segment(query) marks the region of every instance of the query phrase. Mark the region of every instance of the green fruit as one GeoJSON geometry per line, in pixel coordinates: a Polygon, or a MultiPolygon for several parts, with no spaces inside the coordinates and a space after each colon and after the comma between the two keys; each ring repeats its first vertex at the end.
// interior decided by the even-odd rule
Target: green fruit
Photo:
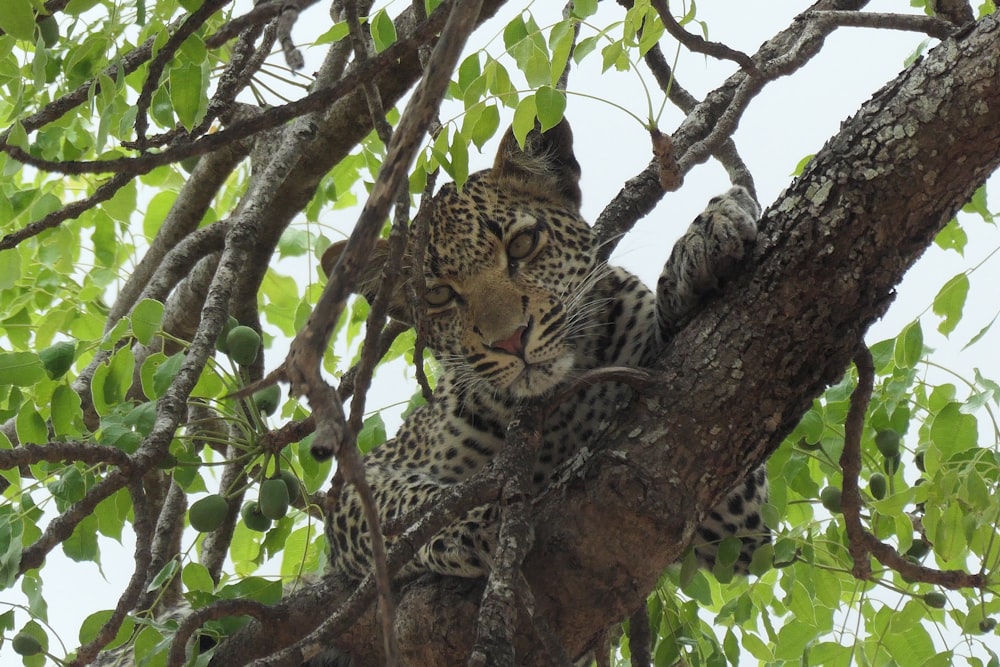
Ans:
{"type": "Polygon", "coordinates": [[[986,633],[992,632],[996,628],[997,624],[996,620],[992,618],[988,617],[979,622],[979,628],[981,632],[986,633]]]}
{"type": "Polygon", "coordinates": [[[69,370],[74,360],[76,345],[72,342],[62,341],[54,344],[38,353],[44,367],[49,378],[54,380],[60,378],[69,370]]]}
{"type": "Polygon", "coordinates": [[[820,496],[821,502],[824,507],[831,512],[838,513],[842,511],[841,503],[842,499],[842,494],[841,489],[834,487],[826,487],[821,491],[820,496]]]}
{"type": "Polygon", "coordinates": [[[230,358],[237,363],[246,366],[254,362],[259,352],[261,341],[259,334],[252,328],[244,325],[240,325],[233,328],[226,337],[226,344],[230,358]]]}
{"type": "Polygon", "coordinates": [[[887,488],[887,478],[882,473],[874,472],[869,479],[869,491],[875,499],[880,500],[886,496],[887,488]]]}
{"type": "Polygon", "coordinates": [[[189,510],[189,520],[192,527],[199,532],[212,532],[222,525],[228,511],[228,504],[222,496],[217,494],[213,494],[200,499],[192,504],[189,510]]]}
{"type": "Polygon", "coordinates": [[[281,391],[278,385],[274,384],[255,392],[252,396],[253,401],[260,413],[264,415],[270,415],[275,412],[281,400],[281,391]]]}
{"type": "Polygon", "coordinates": [[[282,469],[279,474],[280,478],[283,480],[287,487],[289,498],[289,503],[293,504],[300,498],[300,481],[293,471],[286,469],[282,469]]]}
{"type": "Polygon", "coordinates": [[[227,336],[239,323],[237,319],[230,315],[219,334],[216,341],[216,349],[223,353],[228,353],[229,349],[227,343],[227,336]]]}
{"type": "Polygon", "coordinates": [[[932,608],[941,609],[945,607],[947,603],[947,599],[944,594],[936,591],[932,591],[923,595],[922,598],[925,604],[932,608]]]}
{"type": "Polygon", "coordinates": [[[246,526],[251,530],[259,532],[265,532],[271,527],[271,520],[262,514],[258,501],[248,501],[241,509],[241,516],[246,526]]]}
{"type": "Polygon", "coordinates": [[[883,461],[883,468],[887,475],[892,476],[898,470],[901,460],[901,456],[897,455],[890,457],[885,457],[883,461]]]}
{"type": "Polygon", "coordinates": [[[20,632],[14,636],[11,641],[11,645],[15,653],[25,657],[37,655],[43,651],[42,645],[37,638],[25,632],[20,632]]]}
{"type": "Polygon", "coordinates": [[[59,27],[57,22],[53,16],[49,15],[40,19],[37,24],[45,46],[51,48],[58,42],[59,36],[59,27]]]}
{"type": "Polygon", "coordinates": [[[918,561],[927,555],[930,550],[930,545],[922,539],[915,539],[911,544],[905,555],[918,561]]]}
{"type": "Polygon", "coordinates": [[[280,478],[271,479],[264,481],[261,485],[258,499],[261,513],[266,517],[273,520],[280,519],[286,515],[289,504],[289,497],[288,488],[284,480],[280,478]]]}
{"type": "Polygon", "coordinates": [[[875,443],[880,452],[887,458],[897,457],[900,452],[900,446],[901,436],[897,431],[890,429],[877,431],[875,438],[875,443]]]}

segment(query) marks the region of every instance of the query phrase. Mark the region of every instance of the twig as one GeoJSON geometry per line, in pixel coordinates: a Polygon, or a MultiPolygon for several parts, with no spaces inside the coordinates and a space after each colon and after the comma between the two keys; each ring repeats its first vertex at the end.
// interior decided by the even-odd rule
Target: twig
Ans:
{"type": "MultiPolygon", "coordinates": [[[[413,358],[416,378],[421,389],[423,398],[429,403],[433,400],[433,393],[426,375],[424,364],[424,354],[426,346],[427,328],[425,315],[426,309],[425,293],[426,289],[426,278],[423,271],[412,271],[406,284],[406,296],[416,323],[415,329],[416,333],[413,358]]],[[[429,174],[422,196],[420,208],[415,216],[411,231],[412,265],[416,267],[423,267],[429,236],[429,226],[434,188],[439,171],[435,171],[429,174]]]]}
{"type": "Polygon", "coordinates": [[[861,345],[853,358],[858,371],[858,384],[850,399],[850,404],[845,423],[845,444],[839,463],[843,471],[842,508],[849,541],[849,550],[854,562],[853,575],[859,579],[870,580],[872,576],[869,555],[874,555],[882,564],[895,570],[909,579],[934,584],[946,589],[985,588],[989,582],[983,573],[973,574],[957,570],[939,570],[922,566],[905,559],[892,547],[884,543],[863,528],[860,516],[861,498],[858,483],[858,476],[861,470],[860,442],[866,413],[871,396],[874,378],[873,360],[867,346],[861,345]]]}
{"type": "Polygon", "coordinates": [[[641,604],[629,617],[629,645],[631,656],[631,667],[649,667],[652,663],[651,652],[651,639],[648,609],[644,599],[641,604]]]}
{"type": "Polygon", "coordinates": [[[651,0],[651,4],[658,13],[668,33],[691,51],[708,55],[716,58],[734,61],[751,76],[757,76],[759,73],[756,65],[752,58],[743,52],[733,49],[722,43],[708,41],[701,37],[687,32],[674,18],[669,8],[667,0],[651,0]]]}
{"type": "Polygon", "coordinates": [[[294,1],[282,3],[281,11],[278,16],[277,27],[277,37],[283,51],[288,67],[293,70],[298,70],[304,67],[304,58],[300,50],[295,46],[291,36],[291,31],[299,15],[298,3],[294,1]]]}

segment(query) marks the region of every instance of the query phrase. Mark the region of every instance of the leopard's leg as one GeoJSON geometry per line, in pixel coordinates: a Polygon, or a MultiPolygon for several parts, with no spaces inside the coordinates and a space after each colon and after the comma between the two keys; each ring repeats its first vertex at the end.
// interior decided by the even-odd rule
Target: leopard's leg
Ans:
{"type": "Polygon", "coordinates": [[[658,322],[665,339],[672,337],[686,322],[703,297],[715,290],[738,271],[750,246],[756,237],[756,221],[760,214],[760,208],[744,188],[737,186],[711,200],[705,211],[696,218],[675,245],[658,281],[657,290],[658,322]]]}
{"type": "Polygon", "coordinates": [[[709,569],[714,568],[720,543],[727,537],[737,537],[743,542],[733,569],[738,573],[746,574],[754,551],[762,545],[771,542],[770,530],[763,524],[759,507],[768,500],[768,483],[765,466],[760,466],[747,477],[741,486],[733,491],[716,507],[709,513],[698,527],[694,543],[694,551],[701,565],[709,569]]]}

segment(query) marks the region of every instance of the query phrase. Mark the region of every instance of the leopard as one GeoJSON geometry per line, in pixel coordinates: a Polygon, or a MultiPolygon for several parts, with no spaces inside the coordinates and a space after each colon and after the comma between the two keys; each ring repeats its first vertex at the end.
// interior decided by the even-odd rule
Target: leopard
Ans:
{"type": "MultiPolygon", "coordinates": [[[[420,330],[439,370],[431,401],[407,415],[395,435],[363,458],[364,471],[382,524],[436,504],[446,493],[484,469],[504,446],[508,426],[519,404],[534,401],[552,401],[531,475],[534,490],[544,489],[573,458],[600,445],[616,415],[635,398],[635,390],[625,382],[602,382],[576,388],[573,380],[596,368],[653,366],[668,343],[711,296],[743,269],[757,236],[758,203],[739,185],[712,199],[673,247],[653,290],[633,274],[602,259],[602,244],[581,214],[581,169],[573,149],[573,133],[566,119],[544,132],[537,127],[519,142],[511,129],[503,136],[492,167],[469,175],[464,184],[445,183],[425,209],[426,238],[422,264],[416,265],[418,233],[409,236],[399,279],[388,294],[389,315],[420,330]]],[[[401,580],[429,573],[469,578],[489,576],[497,544],[499,511],[495,503],[473,509],[434,535],[397,574],[401,580]]],[[[721,540],[736,536],[741,544],[736,570],[745,573],[755,549],[771,539],[759,512],[768,494],[766,471],[759,466],[699,523],[693,548],[699,565],[713,567],[721,540]]],[[[327,501],[325,523],[330,568],[350,580],[362,580],[372,568],[372,545],[358,492],[335,477],[327,501]]],[[[389,245],[383,239],[358,277],[358,291],[371,302],[377,294],[389,245]]],[[[344,241],[327,248],[320,261],[328,276],[346,247],[344,241]]],[[[313,454],[323,459],[331,454],[316,442],[313,454]]]]}

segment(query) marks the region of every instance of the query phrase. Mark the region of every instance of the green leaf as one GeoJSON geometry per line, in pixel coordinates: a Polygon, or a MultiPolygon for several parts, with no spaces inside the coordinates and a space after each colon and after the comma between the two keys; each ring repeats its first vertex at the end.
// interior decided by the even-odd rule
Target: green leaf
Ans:
{"type": "Polygon", "coordinates": [[[367,454],[371,450],[377,446],[385,442],[387,435],[385,425],[380,413],[376,412],[363,421],[361,430],[358,434],[357,441],[358,447],[363,454],[367,454]]]}
{"type": "Polygon", "coordinates": [[[5,590],[13,584],[18,575],[23,545],[22,541],[23,525],[20,517],[2,513],[0,517],[0,590],[5,590]]]}
{"type": "Polygon", "coordinates": [[[207,99],[205,93],[208,84],[201,62],[193,62],[187,59],[175,60],[169,71],[169,82],[170,100],[178,119],[187,130],[193,129],[200,120],[207,105],[207,99]]]}
{"type": "Polygon", "coordinates": [[[523,147],[527,134],[535,127],[536,113],[536,105],[535,96],[531,95],[522,99],[516,108],[512,122],[512,128],[515,138],[520,146],[523,147]]]}
{"type": "Polygon", "coordinates": [[[157,366],[153,374],[153,389],[154,395],[149,398],[158,398],[163,396],[181,369],[185,360],[185,356],[183,352],[179,352],[170,356],[162,363],[157,366]]]}
{"type": "Polygon", "coordinates": [[[946,283],[938,293],[933,302],[933,312],[943,318],[942,322],[938,325],[938,331],[947,336],[953,331],[961,319],[963,310],[968,294],[970,285],[968,277],[964,272],[955,276],[946,283]]]}
{"type": "Polygon", "coordinates": [[[935,244],[945,250],[954,250],[960,255],[964,255],[964,249],[968,241],[968,236],[956,218],[953,218],[937,235],[934,240],[935,244]]]}
{"type": "Polygon", "coordinates": [[[131,348],[125,346],[115,353],[108,362],[99,365],[95,371],[92,381],[91,391],[95,409],[102,417],[110,414],[114,408],[124,402],[127,391],[131,384],[135,360],[131,348]]]}
{"type": "Polygon", "coordinates": [[[164,565],[149,584],[146,590],[151,592],[159,589],[166,583],[172,580],[180,567],[179,563],[173,559],[164,565]]]}
{"type": "Polygon", "coordinates": [[[23,445],[30,444],[42,445],[48,442],[48,431],[44,420],[35,408],[33,402],[27,401],[21,407],[16,416],[15,427],[19,442],[23,445]]]}
{"type": "Polygon", "coordinates": [[[85,429],[81,400],[79,395],[67,385],[62,384],[56,387],[53,393],[51,401],[51,420],[54,433],[56,437],[73,438],[81,436],[85,429]]]}
{"type": "Polygon", "coordinates": [[[182,581],[186,589],[190,591],[200,591],[210,593],[214,592],[215,588],[215,584],[207,568],[199,563],[192,562],[185,565],[182,572],[182,581]]]}
{"type": "MultiPolygon", "coordinates": [[[[81,625],[79,633],[79,640],[81,644],[86,644],[95,639],[104,626],[110,619],[113,614],[113,610],[103,610],[90,614],[81,625]]],[[[125,643],[131,636],[135,628],[135,622],[132,618],[126,617],[114,638],[105,648],[107,650],[112,649],[125,643]]]]}
{"type": "Polygon", "coordinates": [[[15,386],[30,386],[36,384],[47,376],[43,365],[37,354],[30,352],[0,352],[0,376],[2,383],[15,386]]]}
{"type": "Polygon", "coordinates": [[[542,86],[535,93],[536,110],[537,116],[541,126],[541,131],[544,132],[555,126],[562,120],[566,105],[566,100],[565,93],[547,86],[542,86]]]}
{"type": "Polygon", "coordinates": [[[164,306],[161,302],[151,299],[143,299],[134,308],[131,316],[132,328],[137,340],[144,345],[149,345],[160,328],[164,312],[164,306]]]}
{"type": "Polygon", "coordinates": [[[484,145],[495,135],[500,123],[500,116],[498,108],[493,104],[484,107],[471,132],[471,139],[478,149],[482,150],[484,145]]]}
{"type": "Polygon", "coordinates": [[[987,334],[1000,315],[999,311],[989,323],[985,326],[963,346],[962,350],[964,350],[978,342],[987,334]]]}
{"type": "Polygon", "coordinates": [[[313,43],[317,46],[337,42],[345,38],[349,33],[349,27],[346,21],[342,21],[333,25],[331,28],[319,36],[313,43]]]}
{"type": "Polygon", "coordinates": [[[768,647],[757,635],[748,632],[744,632],[742,639],[742,646],[753,656],[758,660],[770,662],[774,660],[774,655],[768,647]]]}
{"type": "Polygon", "coordinates": [[[597,0],[574,0],[572,13],[574,17],[582,19],[590,16],[597,12],[597,0]]]}
{"type": "Polygon", "coordinates": [[[370,27],[372,38],[377,52],[381,52],[396,41],[397,36],[395,27],[391,19],[384,10],[379,10],[371,19],[370,27]]]}
{"type": "Polygon", "coordinates": [[[20,255],[16,252],[5,252],[3,261],[0,264],[0,291],[8,289],[14,286],[16,282],[21,276],[21,262],[20,255]]]}
{"type": "Polygon", "coordinates": [[[962,452],[977,446],[978,442],[978,422],[975,416],[963,413],[960,404],[952,401],[933,417],[929,433],[931,441],[942,454],[942,459],[947,460],[957,453],[962,452]]]}
{"type": "Polygon", "coordinates": [[[0,11],[0,28],[10,35],[18,39],[34,42],[35,20],[31,0],[3,0],[2,7],[0,11]]]}
{"type": "Polygon", "coordinates": [[[919,361],[923,354],[923,340],[922,329],[919,320],[915,320],[904,328],[902,332],[897,336],[894,355],[895,365],[900,368],[913,368],[919,361]]]}
{"type": "Polygon", "coordinates": [[[99,562],[99,551],[97,537],[97,518],[93,514],[85,516],[76,527],[71,535],[62,545],[64,553],[73,560],[79,562],[90,561],[99,562]]]}
{"type": "Polygon", "coordinates": [[[589,53],[593,52],[597,45],[599,44],[600,36],[591,36],[580,40],[573,52],[573,59],[578,65],[589,53]]]}

